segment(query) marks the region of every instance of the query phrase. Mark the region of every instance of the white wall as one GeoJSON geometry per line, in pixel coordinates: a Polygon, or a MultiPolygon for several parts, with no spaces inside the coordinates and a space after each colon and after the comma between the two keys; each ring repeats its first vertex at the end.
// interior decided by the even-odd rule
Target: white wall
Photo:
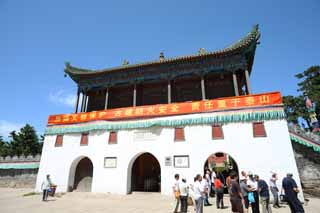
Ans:
{"type": "MultiPolygon", "coordinates": [[[[69,175],[71,166],[75,167],[81,156],[85,156],[91,159],[94,167],[92,189],[93,192],[109,192],[119,194],[125,194],[131,189],[127,185],[131,178],[128,179],[129,163],[132,167],[133,162],[141,153],[148,152],[154,155],[159,161],[161,168],[161,190],[162,194],[170,195],[172,189],[173,177],[175,173],[186,176],[189,183],[192,183],[194,175],[203,173],[204,163],[211,154],[218,152],[224,152],[229,154],[236,162],[240,171],[251,171],[259,176],[268,182],[273,170],[279,174],[280,180],[288,172],[293,173],[294,177],[300,188],[300,182],[288,131],[286,120],[280,120],[276,121],[265,121],[265,125],[267,137],[261,138],[253,138],[252,123],[232,123],[223,125],[224,139],[220,140],[211,140],[211,125],[185,126],[185,142],[174,142],[174,128],[153,127],[152,131],[157,130],[161,134],[149,141],[133,141],[135,130],[118,131],[118,144],[108,145],[109,132],[105,131],[101,131],[89,132],[89,146],[80,146],[80,140],[81,134],[64,134],[63,147],[54,147],[56,136],[52,135],[46,136],[43,149],[36,187],[36,191],[40,191],[41,183],[46,174],[50,174],[54,183],[58,185],[57,191],[66,191],[71,182],[69,183],[69,175]],[[175,168],[172,166],[165,166],[165,156],[171,156],[173,161],[173,155],[189,155],[190,164],[190,168],[175,168]],[[117,168],[104,168],[104,157],[117,157],[117,168]]],[[[72,173],[70,179],[73,180],[72,173]]]]}

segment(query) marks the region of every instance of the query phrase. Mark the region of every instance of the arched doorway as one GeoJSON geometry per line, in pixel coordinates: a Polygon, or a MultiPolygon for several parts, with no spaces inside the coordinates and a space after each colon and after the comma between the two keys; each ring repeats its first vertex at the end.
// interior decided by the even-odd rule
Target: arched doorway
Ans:
{"type": "Polygon", "coordinates": [[[155,192],[160,192],[161,180],[161,172],[160,165],[158,161],[152,154],[148,153],[143,153],[135,159],[132,165],[131,174],[131,192],[134,191],[155,192]]]}
{"type": "Polygon", "coordinates": [[[72,188],[73,190],[85,192],[91,192],[92,181],[93,173],[93,165],[91,160],[87,157],[84,157],[80,159],[78,163],[74,162],[76,165],[74,173],[72,188]]]}
{"type": "MultiPolygon", "coordinates": [[[[208,157],[204,165],[204,171],[205,173],[208,169],[215,172],[217,176],[219,176],[224,184],[226,184],[226,180],[228,176],[229,176],[231,171],[235,171],[238,175],[239,177],[239,172],[237,163],[236,162],[229,154],[222,152],[216,152],[208,157]]],[[[227,190],[224,191],[227,192],[227,190]]]]}

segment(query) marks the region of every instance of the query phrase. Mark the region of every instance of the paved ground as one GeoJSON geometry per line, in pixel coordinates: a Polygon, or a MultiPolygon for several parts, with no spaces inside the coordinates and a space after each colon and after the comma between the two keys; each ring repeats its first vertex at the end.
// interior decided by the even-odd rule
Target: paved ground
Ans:
{"type": "MultiPolygon", "coordinates": [[[[131,195],[122,196],[118,195],[87,193],[74,192],[65,194],[60,197],[50,198],[48,202],[41,202],[41,195],[21,196],[24,194],[32,191],[32,189],[22,189],[0,188],[0,213],[7,213],[61,213],[65,212],[72,213],[126,213],[145,213],[149,212],[156,213],[168,213],[172,212],[172,206],[173,204],[171,198],[166,196],[162,196],[158,193],[135,193],[131,195]]],[[[315,198],[311,198],[309,203],[305,207],[305,211],[308,213],[320,213],[320,199],[315,198]]],[[[209,207],[205,207],[204,211],[205,213],[214,212],[219,212],[223,213],[231,211],[230,207],[223,210],[217,210],[215,205],[209,207]]],[[[273,212],[280,213],[289,213],[290,211],[286,205],[284,208],[278,209],[273,209],[273,212]]],[[[225,197],[225,203],[229,205],[228,199],[225,197]]],[[[191,207],[189,212],[194,212],[191,207]]]]}

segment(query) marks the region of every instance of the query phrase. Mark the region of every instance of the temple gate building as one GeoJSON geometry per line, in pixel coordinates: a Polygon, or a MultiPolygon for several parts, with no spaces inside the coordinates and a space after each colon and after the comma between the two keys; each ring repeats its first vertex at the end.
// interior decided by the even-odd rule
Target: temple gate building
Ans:
{"type": "Polygon", "coordinates": [[[252,94],[250,80],[256,48],[260,37],[257,25],[243,38],[224,49],[207,53],[202,47],[197,54],[167,59],[162,52],[158,60],[139,64],[130,64],[125,60],[122,66],[99,70],[90,70],[75,67],[67,63],[64,71],[77,85],[78,90],[74,114],[49,115],[36,187],[38,192],[46,174],[50,174],[59,191],[64,192],[73,190],[125,194],[135,191],[156,191],[169,196],[172,192],[173,175],[177,173],[186,177],[190,184],[197,173],[202,174],[206,166],[212,168],[225,162],[229,169],[237,171],[251,171],[268,181],[273,170],[281,177],[288,172],[293,173],[296,180],[300,183],[280,94],[278,91],[260,94],[252,94]],[[212,162],[215,158],[220,158],[220,162],[212,162]]]}

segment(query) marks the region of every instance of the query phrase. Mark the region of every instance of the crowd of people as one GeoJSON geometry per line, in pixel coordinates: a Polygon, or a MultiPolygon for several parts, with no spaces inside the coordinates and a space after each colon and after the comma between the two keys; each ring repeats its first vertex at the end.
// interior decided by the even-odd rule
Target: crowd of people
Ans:
{"type": "Polygon", "coordinates": [[[210,170],[206,170],[203,175],[198,174],[194,179],[194,183],[188,184],[185,177],[180,178],[180,174],[175,174],[175,181],[173,185],[173,192],[175,196],[175,207],[173,212],[187,213],[188,206],[193,206],[196,213],[202,213],[204,206],[209,206],[213,205],[209,201],[209,197],[215,196],[216,200],[216,208],[221,209],[225,208],[223,198],[225,193],[229,193],[231,208],[232,212],[244,213],[244,212],[248,213],[250,208],[253,213],[259,213],[260,209],[264,213],[271,213],[270,194],[273,196],[273,208],[281,208],[279,196],[288,204],[292,213],[303,213],[304,211],[303,207],[297,196],[299,192],[297,185],[291,173],[289,173],[283,178],[281,192],[278,188],[277,184],[278,178],[276,173],[272,173],[268,183],[256,174],[255,175],[251,172],[247,172],[242,171],[239,178],[238,173],[232,170],[226,179],[221,173],[216,173],[210,170]]]}

